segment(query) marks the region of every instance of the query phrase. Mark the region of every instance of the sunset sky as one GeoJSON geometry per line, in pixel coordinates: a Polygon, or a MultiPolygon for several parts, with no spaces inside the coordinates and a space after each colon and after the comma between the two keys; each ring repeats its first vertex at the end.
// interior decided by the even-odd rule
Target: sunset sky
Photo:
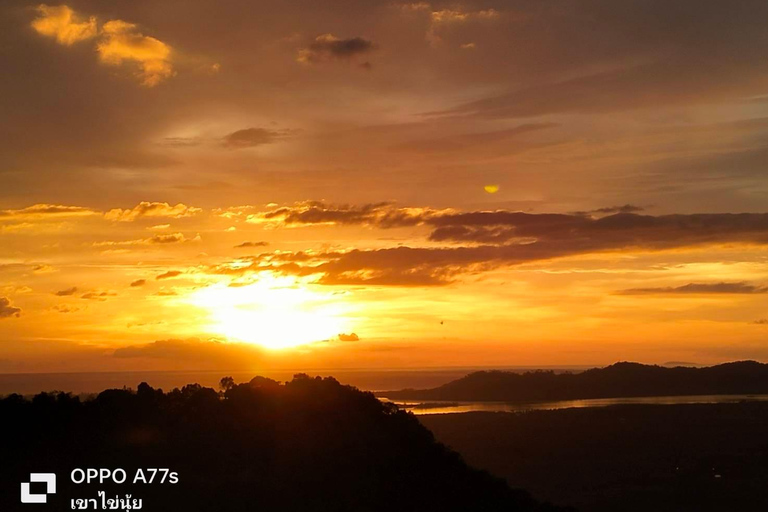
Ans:
{"type": "Polygon", "coordinates": [[[703,2],[699,0],[506,0],[399,3],[395,1],[88,0],[49,4],[9,0],[0,7],[0,372],[300,368],[372,368],[608,364],[617,360],[710,362],[768,358],[768,33],[768,1],[703,2]]]}

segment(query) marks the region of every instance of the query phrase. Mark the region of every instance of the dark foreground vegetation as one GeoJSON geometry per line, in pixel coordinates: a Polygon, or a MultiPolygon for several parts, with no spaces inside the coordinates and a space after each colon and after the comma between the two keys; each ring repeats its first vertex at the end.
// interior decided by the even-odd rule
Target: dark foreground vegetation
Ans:
{"type": "Polygon", "coordinates": [[[238,385],[223,379],[222,392],[192,384],[165,394],[142,383],[137,390],[107,390],[85,403],[67,394],[39,394],[31,402],[15,394],[0,401],[0,416],[5,434],[0,438],[1,510],[71,510],[70,498],[92,498],[101,489],[109,496],[129,494],[143,500],[143,510],[166,512],[177,510],[215,512],[272,511],[550,511],[556,508],[538,504],[526,492],[510,488],[503,480],[467,466],[458,454],[435,441],[433,435],[411,415],[333,379],[310,378],[302,375],[285,384],[258,377],[249,383],[238,385]],[[137,468],[167,468],[179,474],[179,484],[121,485],[107,484],[73,485],[68,477],[74,468],[124,468],[131,479],[137,468]],[[18,483],[27,480],[30,472],[57,472],[59,488],[46,505],[20,505],[18,483]]]}
{"type": "Polygon", "coordinates": [[[743,361],[702,368],[680,367],[671,368],[623,362],[606,367],[593,369],[578,373],[557,373],[550,371],[536,371],[521,373],[498,371],[479,371],[433,389],[392,391],[377,393],[390,399],[466,401],[545,401],[602,398],[734,394],[768,394],[768,365],[752,361],[743,361]]]}
{"type": "Polygon", "coordinates": [[[768,402],[743,402],[724,404],[655,405],[622,405],[599,408],[569,409],[520,413],[474,413],[421,416],[420,420],[434,433],[437,439],[460,452],[470,464],[505,477],[511,485],[527,488],[535,497],[557,503],[570,503],[582,512],[765,512],[768,508],[768,402]]]}

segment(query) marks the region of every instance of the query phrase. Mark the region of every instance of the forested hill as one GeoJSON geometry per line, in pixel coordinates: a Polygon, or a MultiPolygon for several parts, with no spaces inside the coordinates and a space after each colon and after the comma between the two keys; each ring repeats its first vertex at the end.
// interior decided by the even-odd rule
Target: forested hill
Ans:
{"type": "Polygon", "coordinates": [[[672,368],[628,362],[620,362],[604,368],[597,368],[578,373],[557,373],[550,371],[536,371],[521,373],[498,371],[479,371],[436,388],[419,390],[411,389],[383,392],[377,394],[392,399],[467,401],[538,401],[653,396],[707,395],[726,394],[768,394],[768,365],[752,361],[740,361],[702,368],[680,367],[672,368]]]}
{"type": "Polygon", "coordinates": [[[166,393],[142,383],[137,390],[107,390],[85,403],[66,393],[36,395],[31,402],[16,394],[0,400],[5,435],[0,440],[0,478],[9,485],[0,486],[0,511],[27,510],[19,502],[19,482],[27,481],[31,472],[45,471],[60,475],[56,493],[49,496],[45,510],[70,510],[74,498],[98,498],[97,491],[105,491],[108,498],[128,494],[143,500],[146,511],[240,512],[319,512],[460,511],[539,512],[563,510],[538,503],[525,491],[512,489],[503,480],[467,466],[458,454],[435,441],[433,435],[410,414],[333,379],[299,375],[285,385],[260,376],[245,384],[235,385],[231,379],[222,379],[222,392],[192,384],[166,393]],[[68,476],[74,468],[122,468],[132,476],[139,468],[166,468],[178,474],[178,483],[110,484],[73,485],[68,476]]]}

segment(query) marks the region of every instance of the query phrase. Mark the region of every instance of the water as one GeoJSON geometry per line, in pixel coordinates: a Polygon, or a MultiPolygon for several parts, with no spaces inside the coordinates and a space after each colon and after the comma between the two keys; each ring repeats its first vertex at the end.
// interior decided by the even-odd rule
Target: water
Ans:
{"type": "MultiPolygon", "coordinates": [[[[12,374],[0,374],[0,396],[12,393],[31,395],[45,391],[67,391],[76,394],[88,394],[97,393],[105,389],[129,387],[134,389],[143,381],[156,388],[167,390],[193,383],[217,389],[219,381],[223,376],[232,376],[237,383],[247,382],[255,376],[260,375],[280,381],[288,381],[297,373],[306,373],[310,375],[333,376],[343,384],[349,384],[364,390],[373,391],[409,388],[421,389],[437,387],[481,368],[423,368],[419,369],[386,369],[380,370],[350,369],[248,371],[164,371],[12,374]]],[[[418,415],[472,412],[478,411],[495,412],[519,412],[533,410],[596,407],[624,404],[669,404],[730,403],[744,401],[768,401],[768,395],[701,395],[693,396],[642,397],[573,400],[526,403],[492,402],[414,401],[393,401],[401,407],[418,415]]],[[[523,371],[532,369],[516,367],[507,370],[523,371]]],[[[577,371],[584,368],[570,367],[568,371],[577,371]]]]}
{"type": "Polygon", "coordinates": [[[688,404],[735,403],[745,401],[768,401],[768,395],[694,395],[690,396],[638,397],[571,400],[526,403],[490,402],[460,402],[438,401],[423,402],[411,401],[394,401],[398,406],[417,415],[465,413],[481,411],[486,412],[520,412],[536,410],[553,410],[571,408],[605,407],[613,405],[636,404],[644,404],[665,405],[688,404]]]}

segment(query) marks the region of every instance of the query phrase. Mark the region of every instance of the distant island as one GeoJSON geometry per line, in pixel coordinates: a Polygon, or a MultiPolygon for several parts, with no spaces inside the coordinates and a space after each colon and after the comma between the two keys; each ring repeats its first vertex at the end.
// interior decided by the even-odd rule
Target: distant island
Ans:
{"type": "Polygon", "coordinates": [[[49,496],[49,510],[85,509],[92,498],[95,505],[101,491],[109,497],[128,494],[143,501],[144,510],[319,512],[458,511],[551,512],[564,509],[536,502],[526,491],[511,488],[504,480],[468,466],[456,452],[435,441],[434,436],[412,415],[355,388],[342,385],[332,378],[314,378],[301,374],[284,384],[260,376],[239,386],[230,378],[222,379],[220,391],[192,384],[166,393],[142,383],[137,390],[119,389],[105,390],[94,399],[82,401],[68,393],[42,393],[29,400],[15,394],[0,400],[0,415],[4,420],[4,435],[0,441],[0,478],[13,484],[0,488],[2,510],[18,510],[18,482],[27,481],[31,472],[44,471],[59,474],[57,494],[49,496]],[[133,476],[139,468],[167,468],[178,474],[178,484],[123,485],[74,485],[68,479],[73,468],[121,468],[133,476]]]}
{"type": "Polygon", "coordinates": [[[397,391],[377,392],[378,396],[394,400],[467,401],[502,401],[507,402],[544,401],[655,396],[768,394],[768,365],[753,361],[740,361],[708,367],[669,367],[626,362],[620,362],[604,368],[597,368],[577,373],[558,373],[540,370],[521,373],[505,371],[478,371],[433,389],[405,389],[397,391]]]}

